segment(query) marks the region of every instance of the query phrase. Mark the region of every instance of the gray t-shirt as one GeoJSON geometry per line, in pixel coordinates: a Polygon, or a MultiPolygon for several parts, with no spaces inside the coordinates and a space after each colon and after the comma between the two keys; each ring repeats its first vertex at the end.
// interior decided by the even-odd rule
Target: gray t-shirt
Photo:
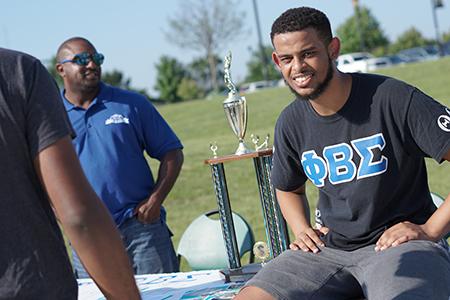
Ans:
{"type": "Polygon", "coordinates": [[[292,191],[301,186],[308,179],[319,188],[319,198],[318,207],[323,225],[329,227],[331,231],[323,239],[327,246],[348,250],[353,250],[376,242],[385,229],[401,221],[409,221],[420,224],[424,223],[436,209],[432,202],[429,191],[424,157],[431,157],[440,162],[445,154],[450,148],[450,110],[415,88],[397,80],[377,75],[353,74],[352,90],[348,100],[342,109],[334,115],[324,117],[317,114],[308,101],[297,99],[284,110],[278,119],[275,131],[274,153],[272,179],[275,188],[285,191],[292,191]]]}
{"type": "Polygon", "coordinates": [[[22,53],[0,48],[0,170],[0,237],[1,241],[0,252],[0,299],[77,299],[77,284],[72,274],[70,263],[62,236],[47,197],[40,183],[34,168],[33,162],[39,152],[63,137],[73,133],[61,101],[57,87],[47,71],[37,59],[22,53]]]}

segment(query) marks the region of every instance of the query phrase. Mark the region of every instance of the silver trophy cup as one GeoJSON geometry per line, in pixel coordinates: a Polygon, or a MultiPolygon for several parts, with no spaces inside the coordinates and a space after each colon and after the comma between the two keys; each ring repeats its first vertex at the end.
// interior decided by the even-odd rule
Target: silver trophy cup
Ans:
{"type": "Polygon", "coordinates": [[[224,80],[229,90],[228,97],[223,103],[224,111],[227,118],[228,122],[234,133],[239,139],[239,144],[237,149],[234,153],[237,155],[253,152],[247,148],[244,142],[244,137],[246,132],[247,124],[247,106],[245,97],[240,96],[237,91],[235,86],[231,79],[230,69],[231,63],[231,53],[230,51],[226,57],[225,55],[224,62],[224,80]]]}

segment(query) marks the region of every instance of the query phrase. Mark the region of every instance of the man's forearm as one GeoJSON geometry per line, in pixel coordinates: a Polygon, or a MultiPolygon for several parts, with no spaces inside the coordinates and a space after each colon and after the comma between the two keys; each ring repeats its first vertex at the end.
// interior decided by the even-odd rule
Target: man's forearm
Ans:
{"type": "Polygon", "coordinates": [[[64,229],[72,245],[77,252],[88,272],[108,299],[136,299],[140,298],[128,258],[119,235],[110,215],[106,208],[95,194],[84,175],[69,138],[66,137],[40,152],[35,160],[35,168],[64,229]]]}
{"type": "Polygon", "coordinates": [[[159,202],[160,206],[169,193],[176,181],[181,170],[184,159],[183,153],[181,149],[177,149],[169,152],[165,155],[161,161],[159,166],[158,175],[151,197],[157,199],[155,200],[159,202]]]}
{"type": "MultiPolygon", "coordinates": [[[[444,202],[438,209],[427,221],[424,225],[424,229],[427,233],[429,235],[435,239],[438,239],[446,235],[450,230],[450,193],[446,198],[444,202]]],[[[443,157],[447,162],[450,162],[450,149],[443,157]]]]}
{"type": "Polygon", "coordinates": [[[291,229],[296,236],[302,231],[306,229],[311,227],[310,220],[310,216],[309,207],[305,192],[304,187],[303,187],[297,191],[288,192],[276,190],[277,199],[284,217],[289,225],[291,229]]]}
{"type": "Polygon", "coordinates": [[[439,239],[446,235],[450,230],[450,194],[449,194],[442,205],[432,215],[423,226],[425,231],[429,236],[435,240],[439,239]]]}
{"type": "Polygon", "coordinates": [[[79,218],[79,222],[63,219],[61,222],[65,232],[71,242],[71,244],[81,259],[86,269],[107,299],[139,299],[137,290],[128,256],[124,250],[122,241],[119,236],[114,223],[106,209],[101,207],[92,208],[79,218]]]}

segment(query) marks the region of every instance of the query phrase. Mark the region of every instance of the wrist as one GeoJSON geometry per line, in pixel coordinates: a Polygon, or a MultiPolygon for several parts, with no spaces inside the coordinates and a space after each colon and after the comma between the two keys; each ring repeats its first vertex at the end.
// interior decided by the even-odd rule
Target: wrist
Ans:
{"type": "Polygon", "coordinates": [[[428,238],[433,241],[438,241],[442,236],[442,235],[439,230],[438,230],[428,222],[424,223],[426,224],[421,225],[421,227],[423,231],[428,238]]]}
{"type": "Polygon", "coordinates": [[[312,226],[309,224],[305,224],[298,226],[295,231],[294,229],[293,232],[296,237],[303,233],[305,233],[308,229],[312,229],[312,226]]]}
{"type": "Polygon", "coordinates": [[[149,198],[148,201],[150,203],[154,205],[157,205],[161,206],[164,200],[164,198],[159,196],[157,193],[152,193],[149,198]]]}

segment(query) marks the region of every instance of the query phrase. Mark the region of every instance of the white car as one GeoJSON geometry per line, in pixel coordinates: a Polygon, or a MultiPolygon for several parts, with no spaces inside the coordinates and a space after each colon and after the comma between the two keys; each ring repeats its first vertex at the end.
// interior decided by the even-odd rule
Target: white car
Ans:
{"type": "Polygon", "coordinates": [[[371,54],[366,52],[356,52],[354,53],[343,54],[338,57],[336,61],[338,69],[343,72],[368,72],[368,66],[367,61],[375,57],[371,54]]]}
{"type": "Polygon", "coordinates": [[[242,93],[251,93],[261,89],[277,86],[278,82],[278,80],[274,81],[260,81],[245,83],[241,84],[239,88],[239,92],[242,93]]]}
{"type": "Polygon", "coordinates": [[[345,54],[340,55],[337,60],[337,67],[340,71],[345,72],[366,72],[375,70],[379,68],[388,67],[392,65],[392,63],[390,59],[386,57],[375,57],[371,54],[366,52],[358,52],[345,54]]]}

